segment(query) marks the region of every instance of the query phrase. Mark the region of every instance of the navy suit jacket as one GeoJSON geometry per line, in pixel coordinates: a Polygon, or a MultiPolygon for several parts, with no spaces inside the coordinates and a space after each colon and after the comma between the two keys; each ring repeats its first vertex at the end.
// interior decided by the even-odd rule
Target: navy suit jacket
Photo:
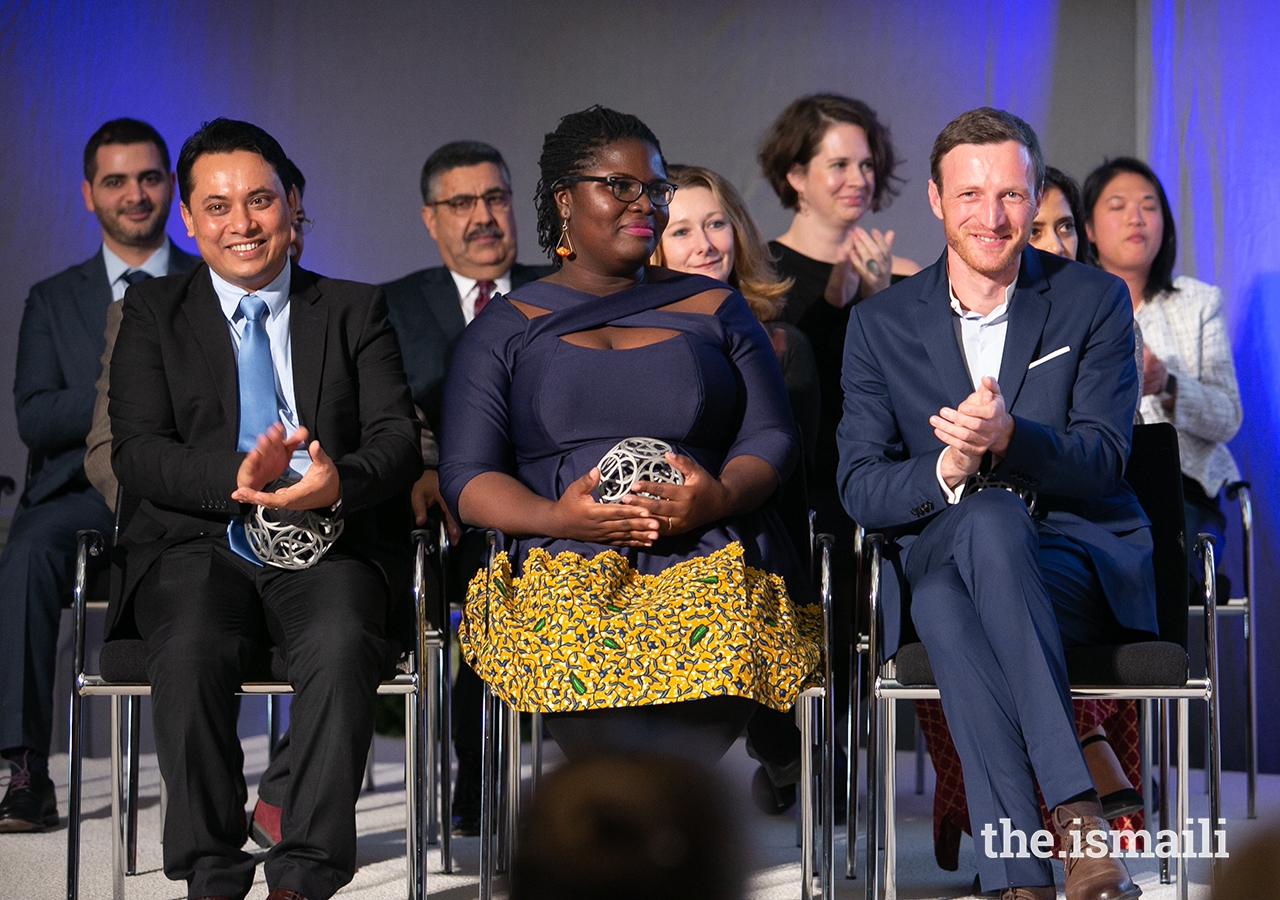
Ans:
{"type": "MultiPolygon", "coordinates": [[[[249,509],[231,499],[243,453],[237,450],[239,419],[238,373],[234,346],[206,264],[184,275],[146,280],[128,288],[112,363],[108,400],[113,434],[112,463],[122,488],[140,501],[119,541],[125,553],[123,590],[113,593],[106,629],[109,635],[133,620],[122,615],[143,575],[167,547],[204,537],[223,539],[230,519],[249,509]]],[[[294,386],[299,421],[334,461],[341,483],[344,530],[337,547],[373,561],[382,571],[395,597],[408,580],[411,557],[408,546],[411,523],[407,492],[422,471],[418,428],[381,290],[371,285],[325,278],[291,263],[290,330],[294,386]]]]}
{"type": "MultiPolygon", "coordinates": [[[[1149,524],[1132,489],[1123,481],[1139,388],[1135,362],[1132,307],[1124,282],[1105,272],[1026,247],[1011,304],[998,384],[1016,427],[1007,454],[990,476],[1037,492],[1038,527],[1066,535],[1087,548],[1118,621],[1128,628],[1157,632],[1149,524]]],[[[891,539],[886,552],[893,574],[884,580],[885,653],[895,653],[902,630],[902,567],[916,534],[948,504],[936,477],[936,463],[944,447],[927,420],[945,406],[955,408],[975,389],[965,365],[951,307],[945,253],[934,265],[854,306],[848,325],[842,375],[844,410],[838,433],[838,486],[846,511],[869,531],[885,531],[891,539]]]]}
{"type": "MultiPolygon", "coordinates": [[[[417,271],[384,286],[389,317],[398,337],[405,369],[414,401],[423,411],[430,426],[438,431],[445,373],[454,348],[466,325],[456,284],[447,267],[440,266],[417,271]]],[[[534,267],[514,264],[510,274],[513,289],[548,275],[554,270],[550,266],[534,267]]]]}
{"type": "MultiPolygon", "coordinates": [[[[28,296],[20,328],[14,389],[19,435],[30,452],[29,471],[24,494],[26,506],[42,501],[82,474],[86,438],[91,426],[105,338],[106,310],[113,301],[101,248],[91,258],[35,285],[28,296]]],[[[170,243],[169,275],[190,271],[199,260],[170,243]]]]}

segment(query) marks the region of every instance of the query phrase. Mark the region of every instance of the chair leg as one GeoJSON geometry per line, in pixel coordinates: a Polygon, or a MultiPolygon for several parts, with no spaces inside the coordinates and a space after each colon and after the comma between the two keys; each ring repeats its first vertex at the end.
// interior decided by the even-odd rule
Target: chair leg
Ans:
{"type": "MultiPolygon", "coordinates": [[[[1170,813],[1170,795],[1169,782],[1170,760],[1169,740],[1171,701],[1161,699],[1156,703],[1158,711],[1157,725],[1158,737],[1159,783],[1159,830],[1164,831],[1169,829],[1170,813]]],[[[1160,884],[1168,884],[1172,882],[1168,857],[1163,857],[1159,862],[1160,884]]]]}
{"type": "Polygon", "coordinates": [[[452,742],[451,688],[452,668],[451,664],[452,638],[446,609],[446,615],[439,658],[440,672],[438,682],[439,689],[440,781],[439,787],[442,827],[440,839],[442,872],[449,875],[454,871],[451,848],[452,826],[453,747],[452,742]]]}
{"type": "Polygon", "coordinates": [[[925,744],[919,719],[915,718],[914,723],[913,745],[914,749],[915,779],[914,789],[917,796],[923,796],[925,785],[925,744]]]}
{"type": "Polygon", "coordinates": [[[138,817],[141,696],[129,696],[127,700],[125,734],[126,746],[125,761],[126,767],[125,782],[126,786],[124,811],[126,832],[125,850],[126,856],[126,875],[137,875],[138,817]]]}
{"type": "Polygon", "coordinates": [[[83,698],[74,684],[71,697],[69,733],[68,827],[67,848],[66,900],[78,900],[78,884],[80,853],[80,834],[82,787],[82,732],[83,698]]]}
{"type": "Polygon", "coordinates": [[[800,776],[799,787],[800,814],[799,818],[800,828],[801,900],[814,900],[813,885],[813,864],[814,802],[812,761],[813,757],[813,710],[809,698],[801,696],[797,703],[801,736],[800,776]]]}
{"type": "Polygon", "coordinates": [[[1247,784],[1247,818],[1256,819],[1256,787],[1258,766],[1257,739],[1257,695],[1254,629],[1252,619],[1252,589],[1250,585],[1250,593],[1246,595],[1246,606],[1243,616],[1244,635],[1246,655],[1246,680],[1245,761],[1247,784]]]}
{"type": "Polygon", "coordinates": [[[884,774],[885,784],[883,806],[884,834],[884,878],[885,900],[896,900],[896,831],[895,827],[897,770],[896,763],[896,737],[897,729],[896,700],[886,701],[885,720],[884,774]]]}
{"type": "Polygon", "coordinates": [[[1141,790],[1144,802],[1144,822],[1149,829],[1154,818],[1156,806],[1154,788],[1155,781],[1154,764],[1154,752],[1156,701],[1144,699],[1141,703],[1140,762],[1141,790]]]}
{"type": "Polygon", "coordinates": [[[493,836],[495,821],[495,789],[497,737],[497,701],[486,682],[483,689],[482,710],[482,732],[481,765],[482,773],[479,848],[479,900],[493,900],[494,856],[493,836]]]}
{"type": "Polygon", "coordinates": [[[849,694],[846,712],[847,756],[846,783],[846,829],[845,877],[850,880],[856,878],[855,856],[856,852],[858,809],[857,789],[859,770],[858,764],[861,690],[861,652],[850,653],[849,694]]]}
{"type": "Polygon", "coordinates": [[[835,762],[837,742],[835,723],[835,695],[833,682],[829,680],[825,697],[820,699],[823,726],[822,745],[823,756],[819,792],[823,834],[821,867],[823,900],[831,900],[834,896],[835,864],[835,801],[836,789],[835,762]]]}
{"type": "Polygon", "coordinates": [[[519,813],[521,802],[521,714],[516,708],[503,704],[506,714],[506,726],[504,730],[506,741],[505,759],[506,763],[505,782],[505,793],[506,797],[504,826],[506,836],[504,858],[506,871],[510,872],[515,857],[518,840],[519,813]]]}
{"type": "Polygon", "coordinates": [[[438,670],[437,663],[438,653],[435,648],[431,648],[428,659],[423,659],[419,666],[419,687],[425,698],[425,707],[421,725],[425,733],[422,749],[424,770],[427,774],[425,789],[425,840],[428,845],[435,845],[439,838],[440,823],[437,804],[438,774],[439,766],[438,750],[441,731],[438,716],[438,670]]]}
{"type": "MultiPolygon", "coordinates": [[[[1185,828],[1190,813],[1189,790],[1189,732],[1188,721],[1190,706],[1190,701],[1186,699],[1178,699],[1177,704],[1178,727],[1177,772],[1177,829],[1180,833],[1185,828]]],[[[1175,863],[1178,900],[1188,900],[1189,893],[1187,852],[1191,848],[1182,846],[1175,863]]]]}
{"type": "Polygon", "coordinates": [[[536,793],[542,775],[543,761],[543,729],[542,714],[534,711],[531,715],[531,768],[530,801],[536,793]]]}
{"type": "Polygon", "coordinates": [[[121,749],[121,708],[124,698],[116,696],[111,698],[110,742],[111,758],[111,848],[112,870],[112,900],[124,900],[125,854],[125,826],[123,812],[124,798],[123,765],[121,749]]]}
{"type": "Polygon", "coordinates": [[[869,685],[867,757],[866,763],[867,797],[865,836],[865,859],[867,900],[879,900],[883,887],[879,869],[879,852],[881,835],[880,816],[883,774],[880,767],[881,723],[882,701],[874,696],[874,673],[869,685]]]}
{"type": "Polygon", "coordinates": [[[423,755],[420,751],[418,730],[423,726],[420,721],[416,694],[405,694],[405,763],[406,865],[407,900],[420,900],[425,897],[425,847],[421,839],[424,812],[423,755]]]}
{"type": "Polygon", "coordinates": [[[266,710],[268,742],[268,761],[274,761],[277,754],[280,737],[280,728],[283,699],[281,695],[271,694],[267,696],[267,706],[266,710]]]}

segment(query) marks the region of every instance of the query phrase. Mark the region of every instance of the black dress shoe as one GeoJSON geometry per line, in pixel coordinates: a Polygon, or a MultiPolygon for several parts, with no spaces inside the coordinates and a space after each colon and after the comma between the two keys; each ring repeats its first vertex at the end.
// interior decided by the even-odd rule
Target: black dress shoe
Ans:
{"type": "Polygon", "coordinates": [[[759,766],[752,777],[751,794],[754,805],[765,815],[782,815],[795,804],[797,795],[796,784],[777,786],[772,780],[764,766],[759,766]]]}
{"type": "Polygon", "coordinates": [[[21,768],[12,774],[6,794],[0,804],[0,833],[41,831],[59,825],[54,784],[46,774],[35,774],[21,768]]]}

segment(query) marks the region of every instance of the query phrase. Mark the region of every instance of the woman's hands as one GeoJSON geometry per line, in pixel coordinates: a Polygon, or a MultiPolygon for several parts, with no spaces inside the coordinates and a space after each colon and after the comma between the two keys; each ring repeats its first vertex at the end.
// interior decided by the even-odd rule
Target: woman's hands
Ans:
{"type": "Polygon", "coordinates": [[[650,546],[660,535],[660,522],[646,509],[623,503],[598,503],[592,495],[592,491],[600,481],[599,468],[593,468],[590,472],[570,484],[559,499],[552,505],[550,536],[595,543],[606,543],[618,546],[650,546]]]}
{"type": "Polygon", "coordinates": [[[842,247],[839,261],[834,264],[825,295],[827,302],[838,308],[843,308],[856,296],[866,298],[889,286],[891,282],[893,261],[892,250],[894,231],[882,233],[877,229],[867,230],[857,226],[849,232],[842,247]]]}
{"type": "Polygon", "coordinates": [[[664,536],[683,533],[727,516],[730,504],[730,493],[727,487],[690,457],[668,451],[664,458],[684,476],[684,483],[680,485],[647,481],[636,482],[631,489],[632,493],[621,500],[621,505],[647,511],[659,520],[659,531],[664,536]],[[640,492],[655,495],[656,499],[640,496],[640,492]]]}

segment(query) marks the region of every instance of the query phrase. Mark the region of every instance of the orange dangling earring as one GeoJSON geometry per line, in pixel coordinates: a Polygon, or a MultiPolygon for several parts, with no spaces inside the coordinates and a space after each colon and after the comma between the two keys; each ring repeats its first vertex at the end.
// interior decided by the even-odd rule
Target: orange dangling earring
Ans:
{"type": "Polygon", "coordinates": [[[566,213],[562,222],[561,233],[559,240],[555,248],[556,255],[563,259],[568,257],[574,253],[574,249],[568,232],[569,226],[569,215],[566,213]]]}

